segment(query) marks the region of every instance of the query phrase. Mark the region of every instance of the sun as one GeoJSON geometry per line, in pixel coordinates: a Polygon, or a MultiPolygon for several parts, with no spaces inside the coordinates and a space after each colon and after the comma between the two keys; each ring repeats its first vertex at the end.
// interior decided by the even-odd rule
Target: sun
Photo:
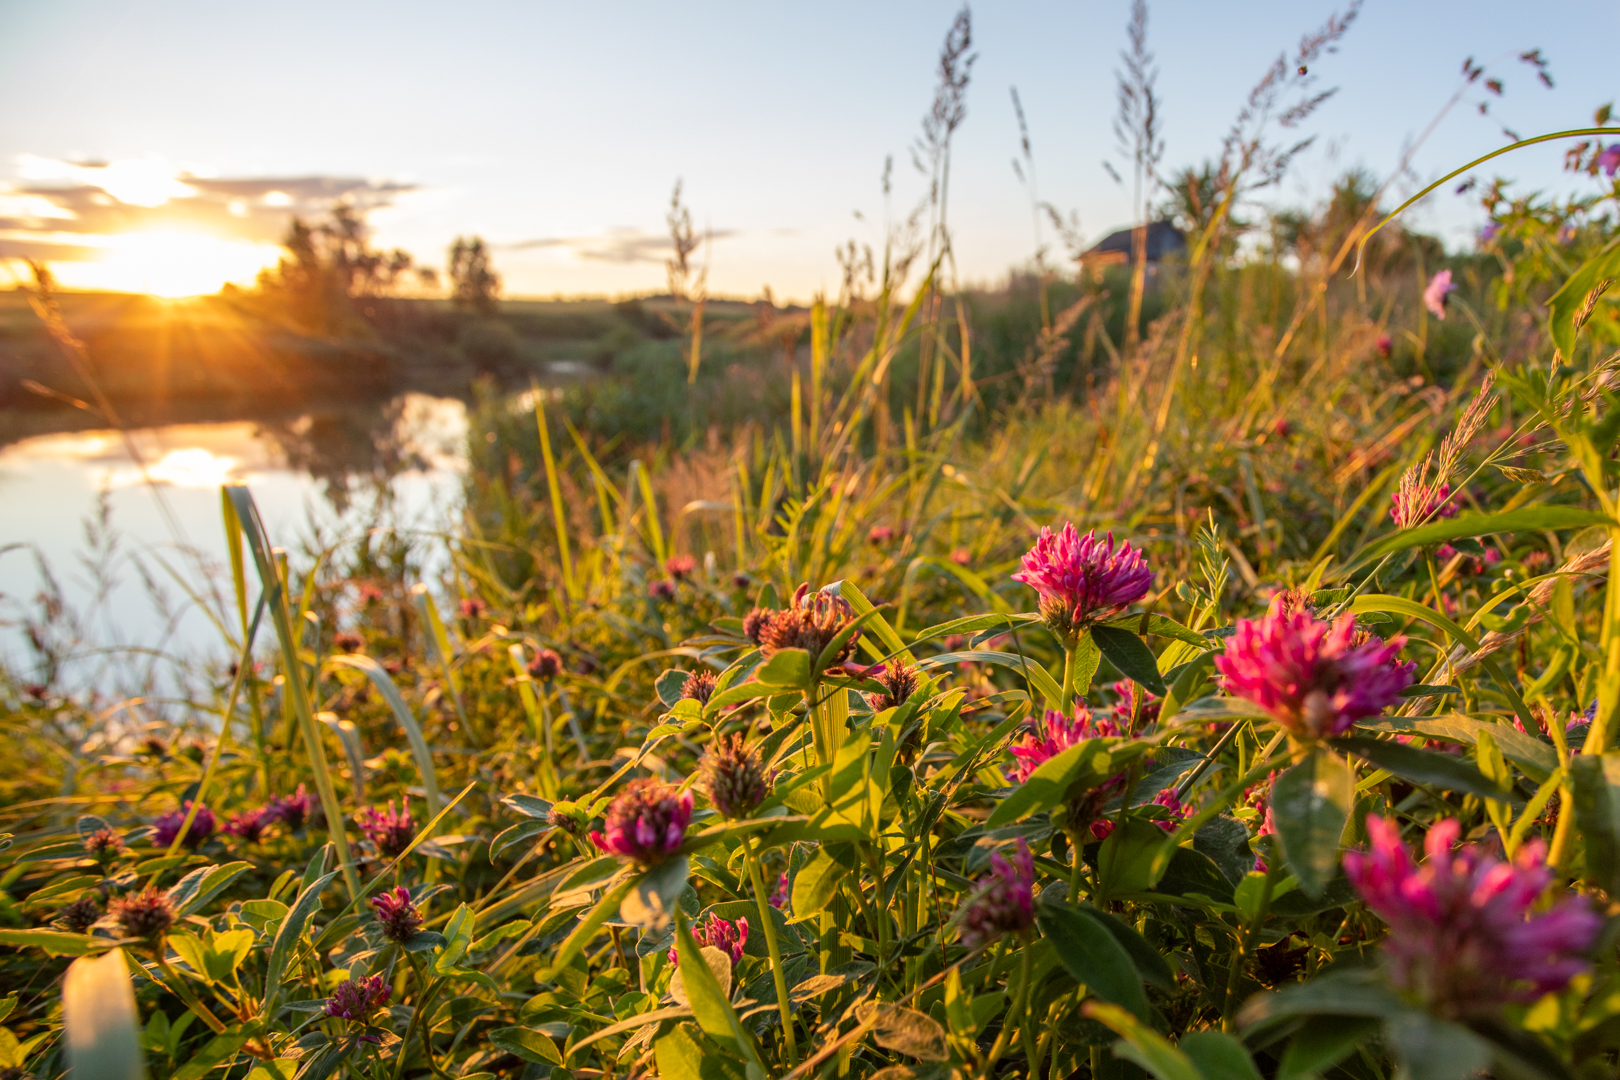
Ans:
{"type": "Polygon", "coordinates": [[[144,231],[103,235],[97,239],[101,257],[91,260],[53,263],[52,269],[62,284],[74,288],[144,293],[168,299],[215,293],[226,283],[250,284],[262,268],[273,266],[284,252],[276,245],[229,239],[197,232],[144,231]]]}

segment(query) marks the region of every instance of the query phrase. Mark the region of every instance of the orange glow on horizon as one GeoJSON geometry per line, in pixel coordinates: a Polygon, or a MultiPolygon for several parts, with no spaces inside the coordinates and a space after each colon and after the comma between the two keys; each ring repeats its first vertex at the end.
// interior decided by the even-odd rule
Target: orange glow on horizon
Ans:
{"type": "Polygon", "coordinates": [[[229,239],[199,233],[151,231],[73,238],[80,243],[90,242],[101,251],[100,258],[88,260],[47,260],[57,281],[65,288],[140,293],[173,298],[216,293],[226,283],[251,285],[260,270],[274,265],[284,253],[277,245],[229,239]]]}

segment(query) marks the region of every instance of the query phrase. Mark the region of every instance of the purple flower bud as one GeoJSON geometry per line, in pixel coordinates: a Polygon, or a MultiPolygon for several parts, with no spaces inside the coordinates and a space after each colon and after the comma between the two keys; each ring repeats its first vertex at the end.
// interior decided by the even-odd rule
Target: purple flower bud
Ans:
{"type": "Polygon", "coordinates": [[[527,671],[532,679],[546,681],[553,679],[563,670],[563,662],[561,656],[555,651],[549,648],[542,648],[536,654],[533,660],[528,664],[527,671]]]}
{"type": "Polygon", "coordinates": [[[103,828],[94,831],[84,839],[84,849],[90,857],[104,862],[113,860],[125,851],[125,845],[123,839],[113,829],[103,828]]]}
{"type": "Polygon", "coordinates": [[[758,646],[761,642],[761,632],[776,612],[765,608],[755,607],[743,618],[743,634],[752,642],[758,646]]]}
{"type": "Polygon", "coordinates": [[[100,919],[102,912],[93,893],[86,893],[73,902],[58,910],[54,922],[62,928],[75,933],[85,933],[100,919]]]}
{"type": "MultiPolygon", "coordinates": [[[[711,913],[709,922],[706,926],[702,924],[693,927],[693,938],[698,945],[717,948],[726,953],[734,966],[741,959],[749,933],[749,924],[745,917],[732,922],[722,919],[717,915],[711,913]]],[[[677,950],[672,947],[667,954],[671,962],[678,964],[677,950]]]]}
{"type": "Polygon", "coordinates": [[[354,1022],[365,1022],[370,1013],[388,1001],[392,989],[379,974],[368,978],[350,979],[339,985],[327,1000],[324,1011],[327,1016],[354,1022]]]}
{"type": "Polygon", "coordinates": [[[677,582],[682,581],[696,570],[697,562],[693,556],[685,554],[671,556],[664,562],[664,568],[667,574],[677,582]]]}
{"type": "Polygon", "coordinates": [[[601,851],[627,858],[646,866],[661,862],[680,848],[691,817],[694,799],[690,791],[677,791],[673,785],[665,785],[649,778],[633,781],[610,805],[605,818],[605,829],[591,832],[591,839],[601,851]]]}
{"type": "Polygon", "coordinates": [[[423,917],[412,902],[409,890],[404,887],[397,887],[371,899],[377,923],[385,938],[396,943],[405,943],[416,935],[423,923],[423,917]]]}
{"type": "Polygon", "coordinates": [[[701,763],[707,790],[711,803],[722,816],[733,819],[746,817],[765,799],[771,785],[763,770],[757,753],[746,746],[742,735],[717,736],[701,763]]]}
{"type": "Polygon", "coordinates": [[[1104,542],[1093,531],[1081,536],[1072,524],[1066,524],[1058,534],[1044,527],[1034,545],[1022,558],[1022,569],[1011,577],[1034,588],[1040,594],[1040,610],[1053,630],[1066,638],[1100,619],[1116,614],[1148,593],[1154,576],[1141,552],[1125,541],[1116,546],[1111,532],[1104,542]]]}
{"type": "Polygon", "coordinates": [[[313,810],[313,801],[307,792],[304,784],[300,784],[291,796],[272,798],[266,808],[267,814],[282,822],[289,830],[296,831],[303,828],[310,820],[313,810]]]}
{"type": "MultiPolygon", "coordinates": [[[[154,822],[154,842],[157,847],[168,848],[179,835],[193,803],[188,799],[180,809],[161,816],[154,822]]],[[[210,837],[216,829],[215,815],[205,806],[198,804],[195,816],[181,841],[182,845],[193,850],[210,837]]]]}
{"type": "MultiPolygon", "coordinates": [[[[802,583],[796,591],[792,602],[787,608],[773,613],[758,629],[761,654],[767,657],[786,649],[804,649],[809,655],[813,664],[827,646],[855,621],[855,613],[849,602],[841,597],[822,591],[811,592],[808,583],[802,583]]],[[[855,630],[835,655],[829,658],[829,666],[841,665],[854,655],[861,631],[855,630]]]]}
{"type": "Polygon", "coordinates": [[[355,818],[363,831],[384,857],[394,858],[403,854],[415,837],[416,827],[406,804],[397,812],[391,799],[384,810],[373,807],[366,808],[355,818]]]}
{"type": "Polygon", "coordinates": [[[1614,143],[1599,153],[1596,158],[1596,165],[1608,178],[1613,179],[1620,170],[1620,143],[1614,143]]]}
{"type": "Polygon", "coordinates": [[[784,871],[779,877],[776,888],[770,899],[770,904],[779,909],[785,908],[790,898],[789,889],[789,875],[784,871]]]}
{"type": "Polygon", "coordinates": [[[687,676],[681,687],[680,698],[695,700],[701,705],[707,705],[717,685],[717,675],[710,669],[702,669],[687,676]]]}
{"type": "Polygon", "coordinates": [[[245,811],[230,818],[224,827],[224,831],[237,836],[249,843],[257,843],[261,840],[264,829],[275,820],[276,816],[269,806],[245,811]]]}
{"type": "Polygon", "coordinates": [[[149,940],[157,939],[172,926],[176,917],[175,908],[167,893],[149,885],[142,891],[114,899],[110,905],[110,912],[125,936],[149,940]]]}
{"type": "Polygon", "coordinates": [[[1034,919],[1033,901],[1034,863],[1027,844],[1021,836],[1017,841],[1017,849],[1011,863],[999,853],[990,855],[991,872],[980,881],[961,909],[959,917],[961,941],[970,948],[993,943],[1005,933],[1022,933],[1030,927],[1034,919]]]}
{"type": "Polygon", "coordinates": [[[676,594],[675,582],[670,579],[658,579],[649,583],[647,590],[650,598],[656,601],[663,601],[672,600],[676,594]]]}

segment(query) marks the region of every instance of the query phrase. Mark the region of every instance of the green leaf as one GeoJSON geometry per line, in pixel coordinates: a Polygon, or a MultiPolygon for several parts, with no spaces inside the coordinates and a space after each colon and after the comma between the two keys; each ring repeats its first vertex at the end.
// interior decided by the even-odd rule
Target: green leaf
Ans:
{"type": "Polygon", "coordinates": [[[701,950],[692,936],[684,912],[677,909],[675,916],[676,946],[685,987],[694,1016],[700,1028],[725,1049],[764,1072],[751,1039],[744,1031],[730,1002],[722,991],[701,950]]]}
{"type": "Polygon", "coordinates": [[[935,667],[963,663],[984,663],[1004,667],[1027,679],[1054,709],[1061,699],[1061,689],[1057,681],[1036,659],[1016,654],[990,650],[972,650],[941,654],[921,660],[916,665],[920,670],[928,671],[935,667]]]}
{"type": "Polygon", "coordinates": [[[1332,740],[1333,747],[1362,758],[1376,767],[1416,783],[1432,785],[1442,789],[1475,795],[1483,799],[1506,800],[1511,795],[1468,762],[1452,755],[1421,749],[1396,742],[1360,736],[1351,736],[1332,740]]]}
{"type": "Polygon", "coordinates": [[[1091,635],[1103,655],[1124,675],[1157,696],[1161,697],[1167,692],[1158,669],[1156,656],[1133,631],[1114,626],[1099,625],[1092,628],[1091,635]]]}
{"type": "Polygon", "coordinates": [[[1104,622],[1103,626],[1122,628],[1135,634],[1143,634],[1169,638],[1203,649],[1208,648],[1209,642],[1203,635],[1166,616],[1154,614],[1148,617],[1146,629],[1142,630],[1142,619],[1140,615],[1129,616],[1104,622]]]}
{"type": "Polygon", "coordinates": [[[253,867],[251,863],[240,861],[221,866],[200,868],[190,873],[168,891],[168,897],[175,904],[179,918],[195,913],[223,891],[238,877],[253,867]]]}
{"type": "Polygon", "coordinates": [[[554,1041],[542,1032],[527,1027],[511,1026],[494,1029],[488,1033],[488,1039],[496,1047],[531,1063],[561,1066],[564,1061],[554,1041]]]}
{"type": "Polygon", "coordinates": [[[1481,721],[1456,713],[1432,717],[1382,717],[1359,722],[1356,726],[1358,730],[1385,733],[1412,734],[1467,745],[1476,745],[1480,733],[1489,733],[1505,757],[1519,766],[1528,776],[1539,782],[1544,781],[1558,766],[1557,755],[1553,747],[1518,730],[1510,724],[1481,721]]]}
{"type": "Polygon", "coordinates": [[[1308,1019],[1291,1040],[1279,1066],[1276,1080],[1312,1080],[1344,1059],[1362,1042],[1374,1036],[1381,1026],[1379,1020],[1371,1017],[1359,1018],[1321,1016],[1308,1019]]]}
{"type": "Polygon", "coordinates": [[[972,634],[982,630],[999,629],[1011,630],[1019,626],[1040,623],[1041,615],[1034,613],[1008,614],[997,613],[988,613],[959,618],[929,627],[919,632],[913,641],[913,645],[955,634],[972,634]]]}
{"type": "Polygon", "coordinates": [[[1620,886],[1620,752],[1613,751],[1600,755],[1578,754],[1570,758],[1570,773],[1573,790],[1576,821],[1585,839],[1587,880],[1599,885],[1613,895],[1620,886]]]}
{"type": "Polygon", "coordinates": [[[1050,902],[1043,899],[1037,908],[1037,923],[1046,939],[1051,942],[1062,966],[1093,995],[1130,1010],[1137,1017],[1147,1021],[1151,1018],[1151,1010],[1142,987],[1142,978],[1126,951],[1106,926],[1083,909],[1060,902],[1050,902]]]}
{"type": "Polygon", "coordinates": [[[587,915],[583,917],[558,950],[549,970],[553,973],[566,969],[597,933],[609,916],[617,910],[623,899],[635,885],[634,879],[627,878],[605,893],[587,915]]]}
{"type": "Polygon", "coordinates": [[[1123,1041],[1113,1045],[1114,1054],[1143,1068],[1158,1080],[1203,1080],[1198,1069],[1188,1057],[1171,1045],[1159,1034],[1143,1024],[1123,1008],[1098,1001],[1088,1001],[1082,1010],[1086,1016],[1103,1024],[1122,1036],[1123,1041]]]}
{"type": "Polygon", "coordinates": [[[319,877],[300,892],[285,919],[279,925],[269,954],[265,984],[266,997],[261,1017],[268,1018],[274,1015],[284,975],[296,945],[314,912],[320,908],[320,893],[338,875],[335,871],[319,877]]]}
{"type": "Polygon", "coordinates": [[[1156,948],[1133,927],[1118,916],[1091,906],[1082,906],[1078,909],[1086,916],[1102,925],[1126,951],[1143,980],[1167,992],[1172,992],[1176,985],[1174,972],[1160,951],[1156,948]]]}
{"type": "Polygon", "coordinates": [[[113,944],[110,939],[97,938],[89,935],[44,928],[22,929],[0,928],[0,945],[8,945],[22,948],[27,947],[43,949],[50,956],[81,956],[113,944]]]}
{"type": "Polygon", "coordinates": [[[668,858],[641,873],[619,906],[619,914],[622,919],[645,930],[660,931],[668,927],[680,896],[686,889],[689,876],[689,863],[686,855],[678,854],[668,858]]]}
{"type": "Polygon", "coordinates": [[[1263,1022],[1287,1018],[1315,1016],[1393,1018],[1411,1010],[1411,1006],[1392,991],[1378,971],[1366,968],[1330,969],[1307,981],[1291,985],[1279,993],[1257,995],[1246,1003],[1238,1017],[1240,1025],[1247,1027],[1263,1022]]]}
{"type": "Polygon", "coordinates": [[[735,1058],[717,1052],[707,1039],[700,1043],[690,1025],[680,1023],[654,1042],[655,1062],[660,1080],[744,1080],[743,1070],[737,1067],[735,1058]]]}
{"type": "Polygon", "coordinates": [[[1113,738],[1090,739],[1067,749],[1040,765],[1029,778],[996,806],[986,823],[986,828],[996,828],[1039,812],[1054,809],[1080,793],[1106,782],[1154,747],[1151,741],[1113,738]]]}
{"type": "Polygon", "coordinates": [[[1187,1034],[1179,1040],[1178,1049],[1192,1061],[1205,1080],[1261,1080],[1261,1076],[1245,1046],[1234,1037],[1222,1032],[1205,1030],[1187,1034]]]}
{"type": "Polygon", "coordinates": [[[823,910],[833,897],[841,880],[850,870],[855,858],[852,852],[842,859],[835,857],[835,852],[841,853],[848,852],[848,848],[841,845],[829,845],[818,848],[814,856],[794,876],[792,886],[792,910],[797,913],[809,913],[823,910]]]}
{"type": "Polygon", "coordinates": [[[1288,864],[1307,895],[1320,897],[1338,867],[1338,845],[1354,801],[1355,773],[1347,762],[1321,747],[1311,749],[1304,760],[1277,779],[1272,790],[1273,816],[1288,864]]]}
{"type": "Polygon", "coordinates": [[[475,926],[475,916],[469,904],[462,903],[455,910],[442,931],[446,943],[436,955],[432,965],[432,971],[441,977],[449,975],[457,969],[472,943],[475,926]]]}
{"type": "Polygon", "coordinates": [[[811,678],[811,659],[804,649],[783,649],[776,652],[755,671],[754,680],[762,685],[776,688],[778,693],[782,689],[802,690],[809,687],[811,678]]]}
{"type": "Polygon", "coordinates": [[[1615,238],[1578,268],[1549,300],[1549,331],[1566,364],[1573,359],[1576,337],[1581,323],[1588,317],[1603,289],[1612,279],[1620,278],[1620,238],[1615,238]]]}
{"type": "Polygon", "coordinates": [[[1613,520],[1601,513],[1569,506],[1543,505],[1490,514],[1467,513],[1398,532],[1371,546],[1362,553],[1361,560],[1370,562],[1392,553],[1415,547],[1436,545],[1460,538],[1509,533],[1583,528],[1594,525],[1613,525],[1613,520]]]}
{"type": "Polygon", "coordinates": [[[1489,1044],[1467,1029],[1455,1024],[1435,1019],[1415,1010],[1409,1010],[1387,1021],[1384,1032],[1402,1066],[1401,1075],[1416,1080],[1467,1080],[1490,1065],[1492,1057],[1489,1044]]]}
{"type": "Polygon", "coordinates": [[[199,1080],[214,1069],[235,1060],[241,1047],[249,1037],[249,1033],[239,1027],[234,1027],[216,1036],[194,1053],[188,1051],[185,1062],[173,1073],[172,1080],[199,1080]]]}
{"type": "Polygon", "coordinates": [[[490,842],[489,855],[491,860],[501,857],[502,853],[514,846],[528,841],[551,827],[549,821],[529,819],[518,823],[504,830],[490,842]]]}
{"type": "Polygon", "coordinates": [[[870,1024],[874,1041],[878,1046],[903,1053],[922,1061],[941,1062],[948,1060],[946,1032],[939,1023],[927,1015],[916,1010],[885,1002],[863,1001],[856,1008],[856,1017],[863,1024],[870,1024]]]}

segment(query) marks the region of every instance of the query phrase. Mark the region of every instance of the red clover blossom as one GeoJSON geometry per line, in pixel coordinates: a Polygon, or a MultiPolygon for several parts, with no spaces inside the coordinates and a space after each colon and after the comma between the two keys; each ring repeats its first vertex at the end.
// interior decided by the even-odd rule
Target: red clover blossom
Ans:
{"type": "Polygon", "coordinates": [[[421,913],[412,902],[409,890],[404,887],[396,887],[371,899],[377,923],[384,937],[391,941],[402,944],[411,940],[421,928],[423,921],[421,913]]]}
{"type": "MultiPolygon", "coordinates": [[[[161,816],[154,822],[154,842],[157,847],[168,848],[180,834],[187,815],[193,804],[188,799],[180,809],[161,816]]],[[[193,849],[205,841],[216,831],[216,820],[214,815],[205,805],[198,805],[195,816],[181,839],[182,846],[193,849]]]]}
{"type": "MultiPolygon", "coordinates": [[[[732,923],[711,912],[709,924],[699,924],[693,927],[693,938],[698,945],[716,948],[726,953],[733,965],[741,960],[749,934],[749,925],[745,916],[732,923]]],[[[678,964],[677,951],[673,946],[667,954],[671,962],[678,964]]]]}
{"type": "Polygon", "coordinates": [[[680,848],[691,817],[694,799],[690,791],[677,792],[673,785],[664,785],[648,777],[633,782],[610,806],[605,816],[605,830],[593,830],[589,836],[600,850],[626,858],[646,866],[661,862],[680,848]]]}
{"type": "Polygon", "coordinates": [[[1072,717],[1066,717],[1054,710],[1047,709],[1034,731],[1027,733],[1008,748],[1016,760],[1012,768],[1013,778],[1020,783],[1027,781],[1040,765],[1068,749],[1092,738],[1123,736],[1122,729],[1111,719],[1095,717],[1083,703],[1075,702],[1072,717]]]}
{"type": "Polygon", "coordinates": [[[990,855],[991,872],[980,881],[961,909],[959,917],[962,942],[970,948],[993,943],[1005,933],[1023,933],[1034,921],[1034,863],[1027,844],[1021,836],[1017,841],[1017,849],[1011,862],[998,852],[990,855]]]}
{"type": "Polygon", "coordinates": [[[406,804],[397,812],[391,799],[384,811],[370,806],[357,815],[356,821],[381,854],[389,859],[402,855],[415,837],[416,827],[406,804]]]}
{"type": "Polygon", "coordinates": [[[338,985],[327,1001],[324,1010],[326,1016],[353,1022],[366,1022],[369,1015],[387,1001],[392,989],[380,974],[358,979],[351,978],[338,985]]]}
{"type": "Polygon", "coordinates": [[[1093,531],[1081,536],[1072,524],[1066,524],[1058,534],[1044,527],[1034,545],[1022,558],[1022,569],[1011,577],[1034,588],[1040,595],[1040,611],[1053,631],[1068,637],[1089,625],[1121,611],[1148,593],[1154,576],[1141,552],[1122,540],[1117,547],[1110,532],[1105,542],[1093,531]]]}

